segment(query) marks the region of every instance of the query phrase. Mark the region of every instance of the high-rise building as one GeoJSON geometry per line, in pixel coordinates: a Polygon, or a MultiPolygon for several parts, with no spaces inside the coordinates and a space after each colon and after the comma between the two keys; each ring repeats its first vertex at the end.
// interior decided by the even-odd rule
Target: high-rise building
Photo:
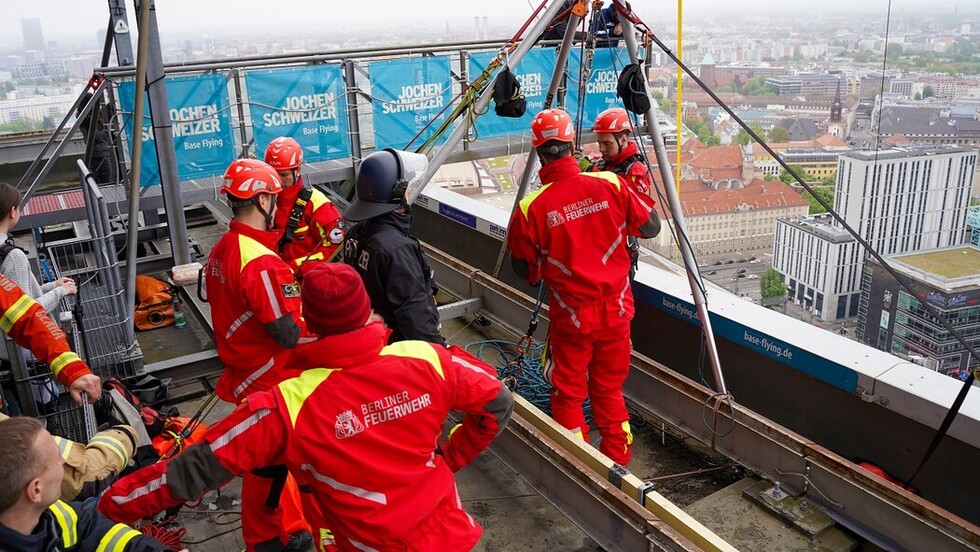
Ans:
{"type": "MultiPolygon", "coordinates": [[[[972,182],[976,168],[977,150],[960,147],[930,147],[920,149],[852,152],[842,155],[839,162],[834,208],[849,225],[880,254],[889,255],[961,245],[967,238],[967,216],[972,182]]],[[[783,275],[789,287],[790,299],[827,322],[857,315],[861,283],[861,271],[866,254],[854,239],[828,216],[779,220],[775,233],[773,267],[783,275]]]]}
{"type": "Polygon", "coordinates": [[[42,51],[46,48],[41,26],[41,22],[39,18],[22,18],[21,22],[23,37],[23,50],[37,50],[42,51]]]}
{"type": "Polygon", "coordinates": [[[927,252],[886,257],[886,262],[913,288],[911,293],[877,262],[870,258],[864,268],[857,331],[857,339],[884,351],[899,355],[931,359],[936,370],[956,376],[980,367],[980,363],[922,306],[929,303],[974,349],[980,347],[980,249],[972,246],[960,246],[927,252]]]}

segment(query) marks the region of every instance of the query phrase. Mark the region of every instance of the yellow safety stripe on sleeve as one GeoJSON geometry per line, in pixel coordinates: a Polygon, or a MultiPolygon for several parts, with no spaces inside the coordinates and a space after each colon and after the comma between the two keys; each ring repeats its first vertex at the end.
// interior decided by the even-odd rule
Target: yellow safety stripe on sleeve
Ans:
{"type": "Polygon", "coordinates": [[[54,436],[55,441],[58,446],[61,457],[66,461],[69,457],[74,443],[67,439],[58,436],[54,436]]]}
{"type": "Polygon", "coordinates": [[[239,234],[240,267],[239,270],[243,270],[248,263],[260,257],[268,255],[277,256],[273,251],[252,238],[239,234]]]}
{"type": "Polygon", "coordinates": [[[380,355],[385,356],[390,355],[404,357],[414,358],[428,362],[441,379],[445,380],[445,375],[437,352],[431,345],[425,342],[415,341],[401,341],[385,347],[381,350],[380,355]]]}
{"type": "Polygon", "coordinates": [[[70,364],[81,360],[79,356],[76,353],[68,351],[57,356],[50,364],[50,369],[56,378],[64,368],[70,364]]]}
{"type": "Polygon", "coordinates": [[[310,202],[313,204],[314,208],[313,210],[315,211],[325,204],[332,203],[329,199],[324,193],[317,189],[313,188],[310,202]]]}
{"type": "Polygon", "coordinates": [[[16,301],[5,311],[0,319],[0,330],[4,333],[8,334],[15,324],[24,316],[31,306],[36,303],[35,301],[25,294],[16,301]]]}
{"type": "Polygon", "coordinates": [[[522,212],[526,218],[531,203],[543,192],[549,187],[550,187],[551,183],[549,183],[544,185],[539,189],[527,194],[519,203],[522,212]]]}
{"type": "Polygon", "coordinates": [[[298,227],[295,231],[295,233],[299,233],[308,231],[309,229],[309,225],[305,225],[307,226],[298,227]]]}
{"type": "Polygon", "coordinates": [[[76,512],[69,505],[62,501],[58,500],[48,508],[53,514],[60,528],[65,550],[74,547],[78,542],[77,522],[78,520],[76,512]]]}
{"type": "Polygon", "coordinates": [[[129,461],[125,446],[121,441],[105,435],[95,435],[87,445],[85,449],[94,447],[99,448],[106,448],[118,457],[121,463],[121,467],[125,467],[129,461]]]}
{"type": "Polygon", "coordinates": [[[292,426],[294,427],[299,413],[310,394],[335,370],[324,368],[317,368],[304,371],[300,376],[284,381],[278,385],[289,414],[292,426]]]}
{"type": "Polygon", "coordinates": [[[615,173],[607,171],[601,171],[603,172],[587,173],[582,173],[582,176],[594,177],[600,179],[605,180],[614,185],[618,191],[620,188],[620,179],[615,173]]]}
{"type": "Polygon", "coordinates": [[[108,530],[102,538],[95,552],[122,552],[130,541],[134,538],[141,535],[141,533],[126,525],[122,524],[116,524],[108,530]]]}

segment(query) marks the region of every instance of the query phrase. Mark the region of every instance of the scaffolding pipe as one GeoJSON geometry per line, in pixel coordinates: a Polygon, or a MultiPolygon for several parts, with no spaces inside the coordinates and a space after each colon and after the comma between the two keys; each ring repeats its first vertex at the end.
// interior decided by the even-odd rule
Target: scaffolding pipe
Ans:
{"type": "MultiPolygon", "coordinates": [[[[448,158],[457,145],[467,133],[468,119],[464,117],[457,125],[445,143],[438,149],[430,160],[425,172],[416,185],[409,188],[407,197],[409,205],[413,203],[435,173],[448,158]]],[[[535,23],[526,36],[538,38],[551,22],[562,10],[562,2],[554,0],[535,23]]],[[[494,78],[480,94],[475,102],[470,107],[471,111],[479,113],[484,111],[488,105],[493,94],[495,84],[501,73],[499,70],[494,78]]],[[[508,56],[508,64],[513,66],[517,65],[528,51],[535,45],[535,41],[524,39],[508,56]]]]}
{"type": "MultiPolygon", "coordinates": [[[[551,82],[542,109],[549,109],[558,93],[562,83],[563,77],[578,25],[582,18],[570,11],[568,18],[568,23],[558,52],[551,82]]],[[[515,212],[529,185],[536,168],[538,158],[536,149],[532,147],[528,153],[522,177],[515,198],[511,213],[515,212]]],[[[499,252],[493,270],[493,277],[499,277],[506,254],[507,248],[507,241],[505,237],[499,252]]],[[[575,145],[580,147],[580,143],[575,145]]]]}
{"type": "MultiPolygon", "coordinates": [[[[704,333],[707,351],[713,371],[718,392],[723,395],[728,394],[723,375],[705,296],[703,289],[698,280],[697,265],[687,239],[687,232],[681,206],[660,128],[654,101],[651,106],[645,114],[648,127],[656,154],[658,167],[664,184],[664,190],[668,200],[678,236],[678,245],[682,255],[694,301],[704,333]]],[[[632,65],[638,63],[637,46],[633,23],[625,16],[621,20],[623,32],[632,65]]],[[[644,73],[642,80],[644,94],[650,97],[647,77],[644,73]]],[[[678,132],[678,148],[680,148],[680,133],[678,132]]]]}
{"type": "Polygon", "coordinates": [[[140,187],[143,138],[142,130],[146,83],[146,63],[149,44],[149,2],[144,0],[139,7],[140,30],[137,49],[136,74],[135,88],[131,164],[131,173],[129,193],[129,206],[127,227],[126,302],[129,310],[134,309],[136,304],[135,286],[137,263],[139,205],[140,201],[140,187]]]}

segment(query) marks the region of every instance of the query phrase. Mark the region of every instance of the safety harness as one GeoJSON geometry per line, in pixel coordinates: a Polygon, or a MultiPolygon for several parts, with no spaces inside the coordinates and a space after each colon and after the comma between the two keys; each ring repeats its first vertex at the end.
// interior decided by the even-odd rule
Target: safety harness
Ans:
{"type": "Polygon", "coordinates": [[[300,191],[290,213],[284,232],[279,241],[278,245],[278,249],[281,254],[285,246],[293,241],[295,232],[298,229],[300,221],[307,205],[310,201],[312,196],[312,189],[304,186],[300,191]]]}

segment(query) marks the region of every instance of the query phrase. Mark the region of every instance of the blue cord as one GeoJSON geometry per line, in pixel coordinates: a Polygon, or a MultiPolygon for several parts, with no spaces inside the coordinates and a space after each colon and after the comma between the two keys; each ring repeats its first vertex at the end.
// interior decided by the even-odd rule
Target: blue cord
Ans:
{"type": "MultiPolygon", "coordinates": [[[[478,358],[497,368],[498,378],[503,379],[512,377],[517,381],[516,392],[543,412],[551,416],[550,394],[552,386],[542,377],[541,358],[545,343],[536,341],[530,346],[526,355],[522,359],[517,359],[517,343],[504,340],[482,340],[466,344],[465,349],[478,358]]],[[[639,429],[646,426],[646,421],[637,413],[630,409],[630,424],[633,429],[639,429]]],[[[586,399],[583,408],[587,423],[594,426],[594,421],[590,401],[586,399]]]]}

